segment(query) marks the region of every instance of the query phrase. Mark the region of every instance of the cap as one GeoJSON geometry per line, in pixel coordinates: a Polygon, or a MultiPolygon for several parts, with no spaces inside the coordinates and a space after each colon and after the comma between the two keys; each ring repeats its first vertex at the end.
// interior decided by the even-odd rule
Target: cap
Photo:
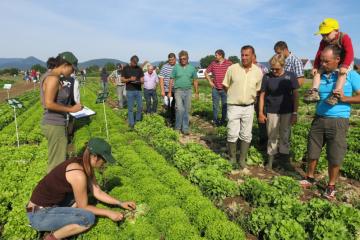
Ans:
{"type": "Polygon", "coordinates": [[[115,160],[111,152],[111,146],[104,140],[100,138],[91,138],[88,143],[88,145],[87,145],[90,151],[90,153],[94,154],[99,155],[108,163],[113,164],[111,163],[115,163],[115,160]]]}
{"type": "Polygon", "coordinates": [[[74,70],[77,70],[78,68],[78,60],[72,52],[63,52],[64,53],[60,53],[58,56],[73,66],[74,70]]]}
{"type": "Polygon", "coordinates": [[[319,26],[319,31],[315,33],[315,35],[324,34],[328,34],[334,30],[338,30],[339,28],[339,24],[337,20],[332,18],[327,18],[322,21],[322,22],[319,26]]]}

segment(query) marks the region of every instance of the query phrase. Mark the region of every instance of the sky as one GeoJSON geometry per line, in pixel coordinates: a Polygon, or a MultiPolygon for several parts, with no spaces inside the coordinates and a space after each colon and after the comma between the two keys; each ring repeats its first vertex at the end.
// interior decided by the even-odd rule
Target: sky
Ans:
{"type": "Polygon", "coordinates": [[[275,42],[282,40],[287,42],[290,52],[301,58],[314,58],[321,37],[314,35],[323,19],[329,17],[336,18],[340,24],[340,29],[351,36],[356,56],[360,58],[360,1],[356,0],[337,1],[333,0],[290,0],[286,1],[272,0],[156,0],[149,1],[141,0],[122,1],[108,0],[0,0],[0,12],[0,58],[6,58],[34,56],[45,61],[50,57],[64,51],[72,51],[78,58],[80,62],[97,58],[113,58],[128,62],[132,55],[137,54],[141,61],[158,61],[167,59],[167,54],[171,52],[177,53],[181,50],[188,50],[191,61],[197,61],[206,55],[213,54],[218,49],[224,49],[226,56],[239,55],[241,46],[249,44],[254,46],[259,61],[266,61],[274,54],[273,49],[275,42]]]}

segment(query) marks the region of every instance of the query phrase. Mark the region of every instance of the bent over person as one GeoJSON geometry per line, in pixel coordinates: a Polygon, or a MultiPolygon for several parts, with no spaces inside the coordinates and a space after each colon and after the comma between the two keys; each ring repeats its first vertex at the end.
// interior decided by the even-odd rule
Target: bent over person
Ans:
{"type": "Polygon", "coordinates": [[[235,165],[237,161],[240,169],[246,168],[246,157],[252,138],[252,129],[254,114],[254,105],[258,91],[260,90],[263,73],[259,67],[252,63],[255,52],[254,48],[249,45],[241,47],[241,63],[232,65],[228,69],[224,78],[223,85],[227,92],[228,99],[227,97],[228,134],[227,138],[229,157],[232,164],[235,165]],[[236,160],[237,146],[237,142],[240,138],[240,157],[238,161],[236,160]]]}
{"type": "Polygon", "coordinates": [[[309,187],[316,184],[314,173],[323,146],[326,145],[326,155],[328,162],[328,167],[329,181],[323,196],[330,200],[335,198],[335,186],[343,160],[345,156],[347,148],[346,140],[346,136],[349,126],[349,120],[351,112],[351,107],[350,103],[354,103],[358,102],[358,95],[360,95],[360,75],[354,71],[349,71],[346,77],[346,81],[343,88],[343,93],[338,91],[340,102],[335,105],[330,105],[326,103],[326,99],[333,94],[339,76],[338,68],[341,58],[341,50],[336,45],[330,45],[325,47],[321,54],[321,66],[324,71],[321,75],[321,79],[319,89],[319,93],[320,99],[316,107],[316,115],[312,123],[308,139],[308,167],[305,178],[299,182],[304,187],[309,187]],[[354,92],[357,96],[352,97],[354,92]]]}
{"type": "Polygon", "coordinates": [[[31,226],[38,231],[43,231],[52,232],[43,239],[50,240],[61,239],[81,233],[90,228],[94,223],[95,219],[95,215],[107,217],[115,221],[119,221],[123,219],[122,213],[108,209],[102,209],[89,204],[88,201],[88,192],[91,191],[94,197],[98,200],[105,203],[122,207],[122,208],[131,210],[136,208],[135,202],[122,202],[112,197],[100,189],[94,173],[94,169],[99,168],[106,163],[114,163],[115,161],[111,153],[111,147],[107,142],[100,138],[92,138],[88,143],[82,157],[74,158],[66,160],[55,168],[38,183],[33,192],[30,200],[26,208],[27,213],[31,226]]]}

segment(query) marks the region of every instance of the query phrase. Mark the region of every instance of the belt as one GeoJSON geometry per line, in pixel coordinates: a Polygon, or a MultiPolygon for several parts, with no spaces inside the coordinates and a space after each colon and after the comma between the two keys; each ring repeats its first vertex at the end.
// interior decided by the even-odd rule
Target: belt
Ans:
{"type": "Polygon", "coordinates": [[[38,211],[44,207],[38,206],[34,206],[32,207],[26,207],[26,212],[29,213],[34,213],[38,211]]]}
{"type": "Polygon", "coordinates": [[[254,101],[253,103],[247,104],[228,104],[231,105],[238,106],[245,107],[249,106],[254,105],[254,101]]]}

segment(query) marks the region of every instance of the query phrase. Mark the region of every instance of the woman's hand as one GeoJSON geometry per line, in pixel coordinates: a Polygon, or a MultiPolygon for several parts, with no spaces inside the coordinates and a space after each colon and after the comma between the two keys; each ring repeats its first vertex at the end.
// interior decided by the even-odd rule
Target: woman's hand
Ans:
{"type": "Polygon", "coordinates": [[[77,112],[81,110],[82,109],[82,105],[79,103],[78,103],[74,105],[70,108],[70,112],[77,112]]]}
{"type": "Polygon", "coordinates": [[[267,120],[267,118],[263,113],[259,113],[259,115],[258,119],[259,123],[260,123],[264,124],[267,120]]]}
{"type": "Polygon", "coordinates": [[[122,213],[113,211],[109,211],[108,215],[108,219],[109,218],[114,221],[121,221],[124,217],[122,213]]]}
{"type": "Polygon", "coordinates": [[[127,201],[129,202],[120,202],[119,205],[121,207],[128,210],[134,210],[136,209],[136,205],[135,202],[127,201]]]}

